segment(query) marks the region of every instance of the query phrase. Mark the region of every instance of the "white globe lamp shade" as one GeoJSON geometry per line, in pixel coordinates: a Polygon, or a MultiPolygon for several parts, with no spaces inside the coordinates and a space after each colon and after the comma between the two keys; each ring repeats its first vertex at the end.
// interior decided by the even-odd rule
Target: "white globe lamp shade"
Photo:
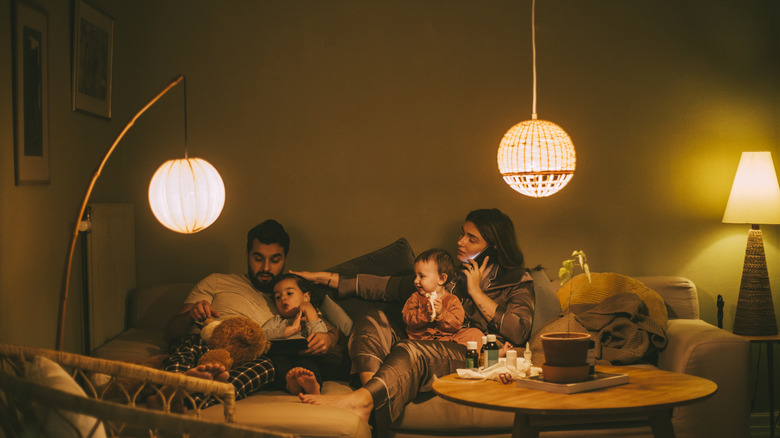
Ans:
{"type": "Polygon", "coordinates": [[[507,184],[521,194],[536,198],[549,196],[561,190],[572,179],[576,165],[576,156],[574,146],[568,134],[557,124],[544,120],[533,119],[521,122],[512,127],[504,136],[499,145],[497,156],[499,171],[507,184]]]}
{"type": "Polygon", "coordinates": [[[190,234],[203,230],[209,226],[217,219],[221,212],[225,201],[225,191],[224,184],[218,172],[209,162],[199,158],[186,158],[167,161],[161,165],[155,173],[150,183],[149,190],[149,203],[154,215],[160,223],[171,230],[181,233],[190,234]]]}

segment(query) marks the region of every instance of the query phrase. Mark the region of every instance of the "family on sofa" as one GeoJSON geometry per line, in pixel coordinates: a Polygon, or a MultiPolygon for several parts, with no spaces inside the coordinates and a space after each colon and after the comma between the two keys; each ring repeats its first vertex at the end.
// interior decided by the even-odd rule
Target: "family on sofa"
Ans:
{"type": "MultiPolygon", "coordinates": [[[[349,394],[322,395],[311,384],[311,374],[297,367],[277,376],[274,362],[265,355],[227,370],[220,364],[197,364],[198,358],[209,348],[198,334],[198,323],[208,318],[249,317],[263,325],[280,313],[273,297],[275,280],[283,274],[291,240],[282,225],[273,220],[267,220],[249,231],[247,238],[247,275],[212,274],[200,282],[187,297],[179,313],[170,320],[165,329],[165,339],[170,345],[170,354],[164,363],[164,369],[196,377],[229,382],[236,388],[236,398],[240,399],[276,381],[300,395],[301,401],[311,404],[326,404],[348,409],[367,421],[374,412],[377,424],[389,424],[399,418],[406,404],[414,400],[418,393],[430,391],[434,377],[453,373],[465,363],[465,340],[480,334],[494,333],[503,344],[502,352],[514,345],[525,345],[531,333],[534,310],[533,280],[524,265],[523,255],[516,241],[514,225],[509,217],[497,209],[481,209],[470,212],[465,219],[457,245],[457,259],[464,265],[459,274],[436,279],[460,302],[464,313],[462,330],[469,334],[461,343],[430,339],[407,339],[404,333],[397,333],[381,311],[369,312],[355,321],[349,344],[352,374],[359,377],[361,387],[349,394]],[[473,257],[491,247],[495,260],[487,257],[479,263],[473,257]]],[[[357,296],[370,300],[405,302],[423,287],[425,273],[419,268],[416,276],[383,277],[369,275],[341,275],[337,272],[289,271],[313,283],[336,290],[339,298],[357,296]]],[[[331,322],[329,330],[308,334],[307,347],[300,355],[315,358],[338,346],[339,332],[333,320],[341,315],[330,315],[323,309],[324,319],[331,322]]],[[[445,293],[429,302],[428,313],[442,315],[445,293]]],[[[286,319],[292,324],[301,317],[286,319]]]]}

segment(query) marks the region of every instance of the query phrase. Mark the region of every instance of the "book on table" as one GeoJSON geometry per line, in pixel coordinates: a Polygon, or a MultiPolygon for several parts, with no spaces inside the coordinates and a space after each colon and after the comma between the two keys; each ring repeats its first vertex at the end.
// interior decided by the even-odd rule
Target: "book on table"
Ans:
{"type": "Polygon", "coordinates": [[[537,376],[515,380],[518,387],[565,394],[570,394],[587,391],[605,388],[629,383],[629,378],[628,374],[620,373],[606,373],[597,371],[589,376],[587,380],[581,382],[567,383],[559,383],[544,381],[541,376],[537,376]]]}

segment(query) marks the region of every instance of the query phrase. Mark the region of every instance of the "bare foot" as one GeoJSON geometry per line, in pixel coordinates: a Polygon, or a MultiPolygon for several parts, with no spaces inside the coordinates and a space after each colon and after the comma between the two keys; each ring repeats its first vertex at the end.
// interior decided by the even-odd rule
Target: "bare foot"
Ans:
{"type": "Polygon", "coordinates": [[[298,389],[298,392],[290,392],[293,394],[298,394],[301,392],[308,394],[312,394],[316,395],[320,394],[320,385],[317,381],[313,371],[301,367],[297,367],[290,370],[287,375],[288,383],[288,390],[290,387],[290,379],[291,377],[295,378],[298,389]]]}
{"type": "Polygon", "coordinates": [[[360,388],[348,394],[342,395],[327,395],[299,394],[300,400],[305,403],[317,405],[326,405],[338,407],[349,410],[368,422],[373,406],[373,399],[370,392],[364,388],[360,388]]]}
{"type": "Polygon", "coordinates": [[[361,382],[362,385],[364,385],[374,376],[375,372],[371,371],[367,371],[363,372],[359,372],[359,378],[361,382]]]}
{"type": "Polygon", "coordinates": [[[297,395],[303,392],[302,388],[298,382],[297,379],[299,375],[299,371],[304,369],[300,367],[296,367],[291,369],[285,376],[287,387],[287,389],[290,394],[297,395]]]}
{"type": "MultiPolygon", "coordinates": [[[[170,411],[180,413],[185,413],[187,409],[183,402],[183,394],[170,387],[163,386],[157,394],[148,397],[146,406],[152,409],[165,411],[165,406],[167,400],[170,404],[170,411]]],[[[199,365],[184,372],[183,374],[192,377],[200,378],[206,380],[213,380],[221,382],[226,382],[229,376],[224,366],[220,364],[212,363],[208,364],[199,365]]]]}
{"type": "Polygon", "coordinates": [[[193,377],[209,380],[213,380],[225,383],[230,375],[223,365],[216,363],[205,364],[199,365],[184,372],[183,374],[193,377]]]}

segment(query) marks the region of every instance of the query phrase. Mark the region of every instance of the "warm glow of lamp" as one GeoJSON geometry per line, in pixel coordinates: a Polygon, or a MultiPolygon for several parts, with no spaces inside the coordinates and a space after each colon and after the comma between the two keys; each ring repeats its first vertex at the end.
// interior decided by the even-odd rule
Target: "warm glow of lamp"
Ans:
{"type": "Polygon", "coordinates": [[[224,205],[225,197],[225,190],[223,182],[219,174],[211,164],[199,158],[187,158],[183,159],[170,160],[161,165],[152,178],[149,188],[149,202],[154,215],[161,224],[174,231],[181,233],[195,233],[211,225],[218,217],[224,205]]]}
{"type": "Polygon", "coordinates": [[[223,181],[214,167],[206,161],[199,158],[186,158],[187,127],[186,102],[186,81],[184,75],[179,75],[141,109],[125,126],[104,155],[88,186],[76,219],[65,267],[60,303],[56,342],[56,348],[61,351],[63,340],[66,311],[73,255],[80,231],[79,227],[94,187],[105,165],[123,137],[135,123],[137,119],[169,91],[180,83],[184,83],[184,130],[185,158],[164,163],[154,175],[149,188],[149,199],[154,215],[163,225],[172,230],[183,233],[195,233],[211,225],[218,217],[224,205],[225,193],[223,181]]]}
{"type": "Polygon", "coordinates": [[[733,331],[738,334],[749,335],[772,335],[778,333],[772,298],[760,224],[780,224],[780,188],[770,152],[743,152],[740,161],[723,218],[724,223],[751,224],[747,245],[733,331]]]}
{"type": "Polygon", "coordinates": [[[573,177],[576,165],[576,156],[574,146],[568,134],[557,124],[547,121],[537,119],[536,104],[537,100],[536,91],[537,82],[535,32],[535,0],[532,3],[533,86],[533,100],[532,119],[516,124],[505,134],[499,145],[497,156],[499,170],[506,183],[521,194],[532,197],[544,197],[552,195],[562,189],[573,177]]]}

